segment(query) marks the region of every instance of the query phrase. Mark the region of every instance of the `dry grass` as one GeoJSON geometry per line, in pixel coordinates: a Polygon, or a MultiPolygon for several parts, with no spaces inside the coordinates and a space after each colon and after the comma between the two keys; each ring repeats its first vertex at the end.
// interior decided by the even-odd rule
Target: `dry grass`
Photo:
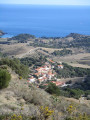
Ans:
{"type": "Polygon", "coordinates": [[[81,59],[87,58],[89,60],[88,58],[90,57],[90,53],[78,53],[80,54],[75,54],[62,57],[53,57],[54,60],[58,62],[63,61],[61,62],[65,62],[75,67],[89,68],[90,68],[90,66],[82,64],[80,64],[79,65],[78,60],[79,62],[83,60],[81,59]]]}
{"type": "Polygon", "coordinates": [[[9,56],[13,56],[11,55],[18,57],[20,55],[24,56],[21,54],[26,54],[27,53],[34,48],[30,46],[27,46],[27,43],[15,43],[17,44],[6,45],[0,44],[0,48],[2,49],[2,53],[7,54],[9,56]]]}
{"type": "Polygon", "coordinates": [[[52,53],[57,50],[62,50],[62,49],[50,48],[44,48],[44,47],[41,49],[48,51],[50,53],[52,53]]]}

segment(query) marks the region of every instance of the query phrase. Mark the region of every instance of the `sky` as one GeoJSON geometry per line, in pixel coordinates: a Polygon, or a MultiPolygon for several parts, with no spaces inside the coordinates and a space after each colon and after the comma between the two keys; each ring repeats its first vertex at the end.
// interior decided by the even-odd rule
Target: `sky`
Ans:
{"type": "Polygon", "coordinates": [[[43,5],[41,4],[46,5],[90,5],[90,0],[0,0],[0,4],[40,4],[43,5]]]}

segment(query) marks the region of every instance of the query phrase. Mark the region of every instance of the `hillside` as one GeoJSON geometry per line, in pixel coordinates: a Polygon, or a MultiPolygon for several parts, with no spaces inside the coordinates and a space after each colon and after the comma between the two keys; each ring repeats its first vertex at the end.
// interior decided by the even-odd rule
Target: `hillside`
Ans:
{"type": "MultiPolygon", "coordinates": [[[[71,33],[65,37],[68,37],[66,38],[71,37],[75,39],[84,38],[86,37],[86,35],[82,35],[77,33],[71,33]]],[[[89,37],[88,35],[87,37],[89,37]]]]}
{"type": "MultiPolygon", "coordinates": [[[[90,114],[90,101],[80,99],[80,100],[66,98],[64,97],[57,97],[49,94],[39,88],[38,88],[33,85],[28,84],[26,80],[24,79],[19,80],[18,75],[13,71],[9,68],[8,69],[11,75],[11,81],[7,89],[0,90],[0,115],[10,114],[22,114],[24,116],[35,116],[37,117],[40,113],[40,107],[43,106],[47,107],[47,105],[50,109],[54,110],[54,118],[58,120],[65,120],[66,116],[68,116],[69,115],[67,109],[71,104],[76,106],[76,113],[78,112],[82,113],[86,112],[84,113],[90,114]]],[[[31,118],[30,120],[32,120],[31,118]]],[[[44,120],[43,118],[42,120],[44,120]]]]}
{"type": "MultiPolygon", "coordinates": [[[[8,38],[7,42],[2,43],[4,42],[0,43],[2,44],[6,44],[4,43],[8,44],[16,42],[19,43],[25,43],[29,42],[31,44],[29,44],[30,46],[39,47],[54,48],[69,48],[74,47],[79,48],[83,47],[85,50],[90,51],[88,47],[90,46],[90,36],[78,34],[79,33],[71,33],[65,37],[61,38],[62,37],[45,37],[37,38],[33,35],[27,34],[20,34],[11,38],[8,38]]],[[[3,34],[2,30],[1,33],[2,34],[3,34]]]]}
{"type": "Polygon", "coordinates": [[[11,38],[8,38],[8,41],[15,40],[16,40],[21,43],[23,43],[27,42],[27,40],[35,38],[35,36],[34,35],[26,34],[20,34],[11,38]]]}
{"type": "Polygon", "coordinates": [[[90,36],[77,34],[78,33],[72,33],[67,36],[62,38],[39,38],[34,40],[33,43],[32,43],[29,45],[41,47],[54,48],[64,48],[68,47],[69,48],[74,47],[78,47],[79,48],[83,47],[87,50],[90,48],[86,48],[90,46],[90,36]]]}

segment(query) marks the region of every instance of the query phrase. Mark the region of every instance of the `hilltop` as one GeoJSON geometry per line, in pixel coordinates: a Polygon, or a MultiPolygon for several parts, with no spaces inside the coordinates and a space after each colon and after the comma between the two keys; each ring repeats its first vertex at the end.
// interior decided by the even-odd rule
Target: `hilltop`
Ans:
{"type": "Polygon", "coordinates": [[[67,37],[73,37],[75,39],[79,38],[83,38],[87,36],[88,37],[90,37],[90,36],[78,34],[79,33],[71,33],[65,37],[69,38],[67,37]]]}

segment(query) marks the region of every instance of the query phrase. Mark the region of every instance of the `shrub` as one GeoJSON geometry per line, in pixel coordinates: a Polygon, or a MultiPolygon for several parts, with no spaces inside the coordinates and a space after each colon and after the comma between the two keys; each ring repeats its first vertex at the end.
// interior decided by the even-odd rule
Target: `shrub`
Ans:
{"type": "Polygon", "coordinates": [[[41,106],[40,109],[40,119],[44,119],[47,120],[54,112],[55,111],[51,110],[47,107],[45,107],[41,106]]]}
{"type": "Polygon", "coordinates": [[[11,75],[9,74],[7,70],[0,69],[0,89],[5,88],[8,86],[11,78],[11,75]]]}
{"type": "Polygon", "coordinates": [[[20,114],[19,116],[15,114],[13,115],[12,115],[10,120],[22,120],[22,116],[20,114]]]}

